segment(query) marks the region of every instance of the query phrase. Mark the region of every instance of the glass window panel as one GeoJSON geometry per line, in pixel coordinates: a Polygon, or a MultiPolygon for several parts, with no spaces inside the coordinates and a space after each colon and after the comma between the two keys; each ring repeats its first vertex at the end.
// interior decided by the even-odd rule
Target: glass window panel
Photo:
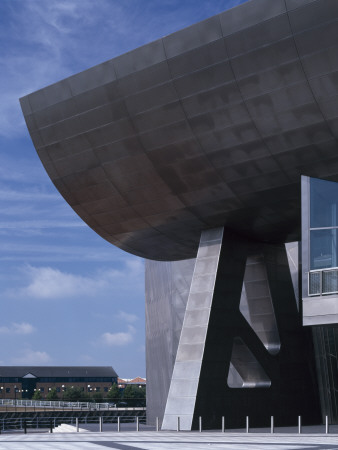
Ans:
{"type": "Polygon", "coordinates": [[[337,229],[330,229],[326,230],[311,230],[310,235],[310,270],[313,270],[326,268],[337,267],[337,229]]]}
{"type": "Polygon", "coordinates": [[[338,183],[314,178],[310,178],[310,228],[329,227],[338,226],[338,183]]]}

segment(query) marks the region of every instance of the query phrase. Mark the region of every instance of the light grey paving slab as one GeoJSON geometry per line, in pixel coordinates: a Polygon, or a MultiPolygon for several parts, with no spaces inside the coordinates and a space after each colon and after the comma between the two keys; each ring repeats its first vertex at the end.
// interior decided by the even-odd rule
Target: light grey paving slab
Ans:
{"type": "Polygon", "coordinates": [[[90,433],[83,435],[75,433],[70,433],[66,436],[45,434],[7,434],[0,435],[0,450],[42,450],[46,449],[55,450],[67,450],[72,449],[97,450],[107,448],[119,450],[193,450],[221,449],[228,450],[338,450],[338,435],[312,434],[296,434],[276,433],[272,435],[268,433],[253,433],[247,434],[243,432],[237,433],[227,432],[223,433],[219,432],[179,432],[128,432],[124,433],[104,432],[102,433],[90,433]]]}
{"type": "MultiPolygon", "coordinates": [[[[271,450],[299,450],[304,449],[304,445],[292,445],[280,446],[278,443],[275,447],[270,445],[263,447],[261,443],[255,444],[248,446],[248,444],[209,443],[195,443],[181,444],[178,448],[181,450],[198,450],[221,449],[228,450],[261,450],[264,448],[271,450]]],[[[160,445],[156,444],[147,444],[140,447],[144,450],[164,450],[173,448],[171,443],[161,443],[160,445]]],[[[311,446],[308,450],[315,448],[311,446]]]]}
{"type": "Polygon", "coordinates": [[[97,444],[106,448],[111,448],[117,450],[142,450],[142,448],[133,444],[132,445],[128,444],[123,444],[115,442],[101,442],[97,444]]]}
{"type": "Polygon", "coordinates": [[[78,449],[89,450],[95,450],[102,449],[102,447],[92,443],[86,442],[8,442],[4,443],[0,443],[0,450],[43,450],[47,449],[56,450],[74,450],[78,449]]]}

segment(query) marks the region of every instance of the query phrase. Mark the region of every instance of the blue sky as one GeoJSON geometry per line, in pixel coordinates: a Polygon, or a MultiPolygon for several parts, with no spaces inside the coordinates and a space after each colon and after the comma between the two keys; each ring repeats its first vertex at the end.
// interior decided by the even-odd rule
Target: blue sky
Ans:
{"type": "Polygon", "coordinates": [[[144,269],[143,260],[128,254],[107,243],[84,224],[58,193],[46,174],[37,156],[25,126],[18,99],[31,92],[222,11],[243,2],[241,0],[0,0],[0,259],[0,365],[111,365],[121,377],[145,376],[144,269]]]}

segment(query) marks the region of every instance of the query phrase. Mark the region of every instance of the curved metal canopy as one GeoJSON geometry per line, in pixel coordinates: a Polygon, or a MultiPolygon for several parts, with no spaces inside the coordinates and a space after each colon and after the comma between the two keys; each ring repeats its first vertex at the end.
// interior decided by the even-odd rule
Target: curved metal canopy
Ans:
{"type": "Polygon", "coordinates": [[[195,256],[201,230],[221,226],[256,240],[279,243],[300,238],[300,174],[336,180],[338,173],[338,0],[251,0],[244,4],[33,93],[21,99],[22,108],[34,145],[50,177],[65,199],[87,224],[108,241],[129,252],[151,259],[176,260],[195,256]]]}

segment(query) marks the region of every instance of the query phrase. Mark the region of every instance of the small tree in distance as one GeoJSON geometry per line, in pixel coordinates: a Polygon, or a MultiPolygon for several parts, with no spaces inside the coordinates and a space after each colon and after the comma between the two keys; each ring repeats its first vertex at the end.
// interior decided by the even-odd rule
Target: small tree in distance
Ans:
{"type": "Polygon", "coordinates": [[[107,394],[107,398],[112,401],[116,403],[118,402],[121,397],[120,391],[116,383],[114,383],[109,390],[107,394]]]}
{"type": "Polygon", "coordinates": [[[40,390],[37,389],[37,391],[36,389],[32,397],[33,400],[41,400],[42,396],[40,390]]]}
{"type": "Polygon", "coordinates": [[[123,401],[127,403],[129,407],[145,406],[146,392],[146,390],[144,386],[140,387],[137,385],[127,385],[125,389],[124,390],[123,397],[123,401]]]}
{"type": "Polygon", "coordinates": [[[70,387],[64,392],[62,396],[63,400],[67,401],[74,402],[82,401],[84,394],[80,387],[70,387]]]}
{"type": "Polygon", "coordinates": [[[46,397],[47,400],[53,401],[58,400],[58,395],[56,389],[57,388],[52,388],[48,393],[46,397]]]}
{"type": "Polygon", "coordinates": [[[95,392],[92,396],[96,403],[99,403],[103,401],[103,396],[101,392],[95,392]]]}

